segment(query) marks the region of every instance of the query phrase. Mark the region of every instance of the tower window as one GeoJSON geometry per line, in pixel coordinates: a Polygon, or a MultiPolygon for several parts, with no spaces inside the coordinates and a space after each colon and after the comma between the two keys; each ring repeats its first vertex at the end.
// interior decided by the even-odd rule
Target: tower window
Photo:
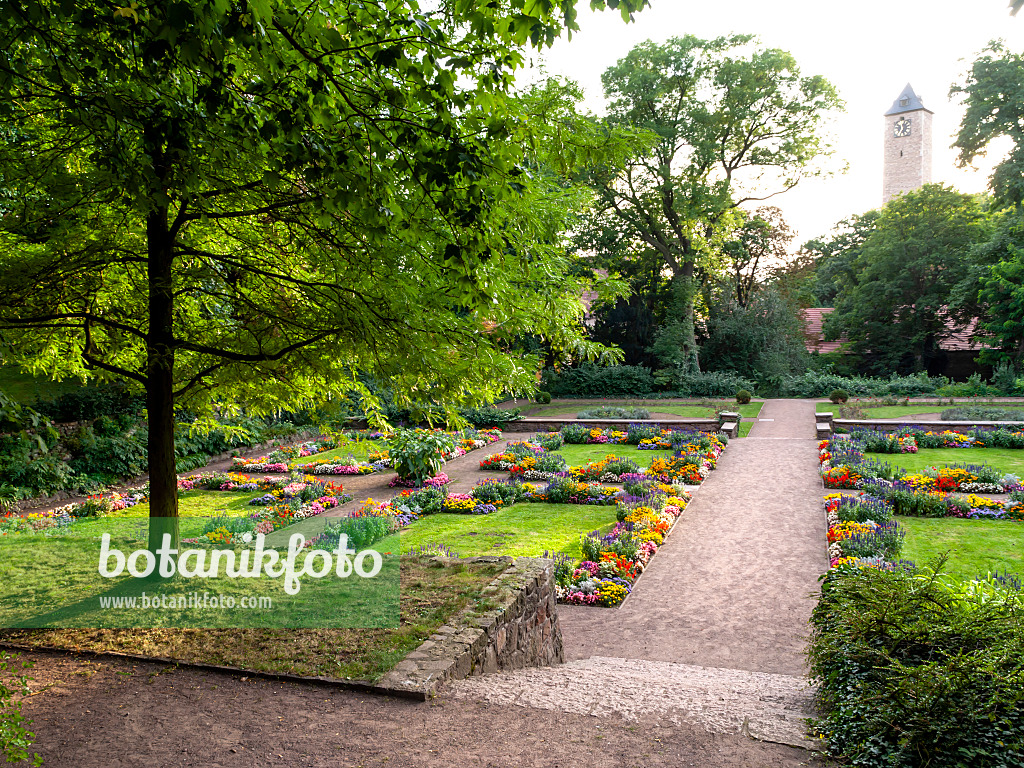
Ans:
{"type": "Polygon", "coordinates": [[[909,97],[902,97],[899,102],[900,106],[909,106],[910,102],[910,101],[909,97]]]}

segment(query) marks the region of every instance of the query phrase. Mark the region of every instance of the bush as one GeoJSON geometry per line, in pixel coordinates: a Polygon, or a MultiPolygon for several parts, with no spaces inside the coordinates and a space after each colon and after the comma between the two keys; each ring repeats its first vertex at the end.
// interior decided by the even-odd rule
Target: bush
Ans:
{"type": "Polygon", "coordinates": [[[477,429],[496,427],[501,428],[507,423],[524,419],[519,409],[504,410],[491,405],[478,408],[460,408],[458,413],[477,429]]]}
{"type": "Polygon", "coordinates": [[[994,368],[991,380],[992,386],[1004,395],[1012,395],[1016,394],[1018,390],[1017,383],[1017,374],[1012,364],[1007,361],[1003,361],[994,368]]]}
{"type": "Polygon", "coordinates": [[[552,399],[551,393],[543,390],[538,390],[535,396],[535,402],[539,404],[550,404],[552,399]]]}
{"type": "Polygon", "coordinates": [[[1021,766],[1024,749],[1024,710],[1020,703],[1024,684],[1024,603],[1019,592],[992,579],[987,582],[950,585],[933,575],[917,575],[900,570],[839,568],[830,572],[823,582],[821,598],[812,614],[813,633],[809,653],[813,677],[818,684],[819,728],[826,736],[833,756],[867,768],[898,768],[927,765],[959,767],[980,766],[1021,766]]]}
{"type": "Polygon", "coordinates": [[[585,364],[575,368],[565,368],[557,372],[551,369],[545,369],[543,376],[544,388],[556,397],[593,397],[597,398],[643,396],[648,394],[655,388],[651,372],[646,367],[624,365],[604,367],[591,364],[585,364]]]}
{"type": "Polygon", "coordinates": [[[939,419],[946,421],[1016,421],[1024,423],[1024,410],[989,406],[960,406],[943,410],[939,419]]]}
{"type": "Polygon", "coordinates": [[[682,397],[733,397],[738,390],[743,389],[750,391],[755,389],[754,382],[739,375],[728,371],[712,371],[688,374],[677,373],[671,380],[671,385],[675,387],[677,394],[682,397]]]}
{"type": "Polygon", "coordinates": [[[0,650],[0,673],[4,674],[0,682],[0,754],[6,763],[20,763],[24,761],[33,766],[42,765],[42,760],[37,753],[29,754],[28,749],[35,740],[35,734],[26,729],[31,723],[22,713],[22,697],[29,695],[28,678],[23,674],[16,673],[15,668],[28,669],[34,664],[30,661],[21,661],[20,657],[0,650]]]}
{"type": "Polygon", "coordinates": [[[632,407],[602,407],[580,411],[575,416],[580,419],[630,419],[645,420],[650,418],[650,411],[644,408],[632,407]]]}
{"type": "Polygon", "coordinates": [[[81,387],[62,394],[51,400],[39,401],[35,404],[35,409],[55,422],[89,421],[105,416],[118,416],[127,414],[134,417],[139,417],[144,407],[144,398],[140,395],[131,393],[126,387],[118,385],[91,385],[81,387]]]}
{"type": "Polygon", "coordinates": [[[848,393],[842,389],[834,389],[829,395],[830,401],[835,404],[841,404],[846,403],[849,398],[848,393]]]}
{"type": "Polygon", "coordinates": [[[455,449],[455,439],[448,434],[440,431],[397,429],[389,442],[389,456],[399,477],[420,484],[427,479],[436,475],[445,463],[445,455],[455,449]]]}
{"type": "Polygon", "coordinates": [[[744,389],[740,389],[742,390],[737,391],[735,397],[737,403],[742,404],[749,404],[751,400],[752,396],[750,392],[744,389]]]}

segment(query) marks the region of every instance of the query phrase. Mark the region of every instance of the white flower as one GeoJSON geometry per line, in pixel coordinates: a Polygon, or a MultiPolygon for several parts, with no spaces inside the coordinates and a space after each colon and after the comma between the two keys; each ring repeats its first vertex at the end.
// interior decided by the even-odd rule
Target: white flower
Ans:
{"type": "Polygon", "coordinates": [[[241,541],[245,544],[251,543],[253,539],[252,532],[245,532],[241,537],[241,541]]]}

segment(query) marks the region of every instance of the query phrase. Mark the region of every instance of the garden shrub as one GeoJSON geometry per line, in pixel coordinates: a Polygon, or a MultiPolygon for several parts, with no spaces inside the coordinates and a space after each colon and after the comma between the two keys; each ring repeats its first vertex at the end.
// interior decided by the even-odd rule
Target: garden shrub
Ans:
{"type": "Polygon", "coordinates": [[[543,390],[538,390],[535,396],[535,402],[539,404],[550,404],[552,399],[551,393],[543,390]]]}
{"type": "Polygon", "coordinates": [[[673,385],[678,394],[683,397],[705,397],[724,398],[733,397],[739,389],[755,390],[754,382],[733,372],[725,371],[711,371],[676,375],[673,385]]]}
{"type": "Polygon", "coordinates": [[[819,730],[827,736],[829,753],[860,768],[908,768],[930,764],[960,768],[1021,766],[1024,762],[1024,605],[1020,592],[993,579],[985,583],[951,584],[932,574],[914,574],[899,569],[838,568],[830,572],[823,581],[821,597],[812,614],[813,633],[809,653],[813,678],[818,685],[819,730]]]}
{"type": "Polygon", "coordinates": [[[394,502],[396,509],[406,514],[429,515],[441,512],[448,492],[443,488],[430,486],[426,486],[415,490],[408,495],[402,495],[394,502]]]}
{"type": "Polygon", "coordinates": [[[990,380],[992,386],[1002,394],[1009,396],[1021,393],[1018,376],[1016,371],[1010,362],[1004,360],[995,366],[990,380]]]}
{"type": "Polygon", "coordinates": [[[445,455],[456,448],[454,438],[445,432],[420,430],[396,429],[388,445],[389,456],[399,477],[420,484],[425,480],[436,475],[445,463],[445,455]]]}
{"type": "Polygon", "coordinates": [[[556,397],[605,397],[642,396],[650,393],[654,387],[654,381],[650,370],[642,366],[621,365],[604,367],[591,364],[586,364],[573,368],[564,368],[557,372],[552,369],[545,369],[543,376],[544,389],[556,397]]]}
{"type": "Polygon", "coordinates": [[[848,393],[842,389],[835,389],[830,393],[829,398],[832,403],[837,404],[845,404],[849,398],[848,393]]]}
{"type": "Polygon", "coordinates": [[[552,434],[539,435],[536,441],[547,451],[556,451],[564,445],[565,441],[561,432],[551,433],[552,434]]]}
{"type": "Polygon", "coordinates": [[[943,410],[940,415],[940,419],[946,421],[1016,421],[1024,423],[1024,410],[994,406],[976,405],[978,406],[959,406],[943,410]]]}
{"type": "Polygon", "coordinates": [[[35,409],[53,421],[60,423],[82,421],[90,421],[102,417],[111,417],[128,416],[134,422],[140,418],[145,404],[144,399],[141,395],[132,393],[124,386],[113,384],[83,386],[62,394],[52,399],[35,402],[35,409]]]}
{"type": "Polygon", "coordinates": [[[520,420],[524,418],[519,409],[502,409],[491,405],[478,408],[460,408],[458,413],[475,428],[480,429],[497,427],[502,428],[506,423],[520,420]]]}
{"type": "Polygon", "coordinates": [[[650,418],[650,411],[646,409],[637,407],[619,407],[609,406],[583,410],[577,413],[576,417],[580,419],[632,419],[645,420],[650,418]]]}
{"type": "Polygon", "coordinates": [[[735,398],[737,403],[742,404],[749,404],[752,397],[751,393],[748,390],[742,389],[736,392],[735,398]]]}

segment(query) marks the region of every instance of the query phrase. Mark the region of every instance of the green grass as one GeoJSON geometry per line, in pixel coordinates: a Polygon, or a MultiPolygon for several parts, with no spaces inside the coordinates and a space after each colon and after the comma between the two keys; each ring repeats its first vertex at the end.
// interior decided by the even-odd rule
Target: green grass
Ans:
{"type": "Polygon", "coordinates": [[[443,544],[462,556],[502,555],[513,556],[540,556],[545,552],[565,552],[576,557],[581,556],[579,543],[581,536],[594,530],[608,530],[616,523],[616,506],[608,506],[532,503],[514,505],[487,515],[436,514],[424,517],[401,531],[401,549],[404,554],[423,545],[443,544]]]}
{"type": "Polygon", "coordinates": [[[538,409],[530,416],[534,418],[559,418],[564,417],[575,418],[577,413],[586,410],[591,410],[601,407],[642,407],[653,413],[664,413],[686,418],[715,418],[716,410],[725,409],[737,412],[744,417],[757,417],[764,402],[753,402],[741,405],[732,401],[724,400],[708,406],[661,404],[657,401],[647,401],[627,403],[613,402],[603,403],[599,405],[547,406],[538,409]]]}
{"type": "Polygon", "coordinates": [[[289,461],[289,466],[293,468],[303,464],[333,459],[342,460],[346,459],[350,456],[358,461],[367,461],[369,454],[372,450],[380,450],[385,447],[377,441],[354,441],[348,445],[313,455],[289,461]]]}
{"type": "Polygon", "coordinates": [[[952,448],[941,449],[921,449],[915,454],[884,454],[870,453],[865,455],[869,458],[898,466],[910,472],[919,472],[928,467],[934,466],[939,467],[945,464],[965,463],[978,465],[987,464],[995,467],[1003,472],[1024,475],[1024,449],[975,448],[958,449],[952,448]]]}
{"type": "Polygon", "coordinates": [[[401,558],[400,626],[396,629],[300,629],[278,630],[244,629],[206,629],[202,631],[171,629],[106,630],[102,629],[22,630],[5,632],[5,639],[23,644],[99,651],[115,651],[188,661],[227,665],[258,671],[375,681],[464,608],[477,609],[486,599],[479,593],[505,566],[489,564],[461,564],[445,567],[411,558],[401,558]]]}
{"type": "MultiPolygon", "coordinates": [[[[198,490],[183,492],[179,496],[179,517],[246,516],[257,509],[249,505],[250,499],[263,495],[261,491],[205,491],[198,490]]],[[[150,513],[149,502],[144,502],[132,507],[117,511],[113,517],[122,518],[147,518],[150,513]]]]}
{"type": "Polygon", "coordinates": [[[669,451],[641,450],[635,446],[629,445],[587,444],[566,444],[556,452],[564,456],[570,466],[578,466],[603,459],[611,453],[620,458],[631,458],[642,466],[649,467],[654,457],[671,455],[669,451]]]}
{"type": "Polygon", "coordinates": [[[11,398],[24,404],[31,405],[38,399],[45,400],[52,399],[63,393],[75,390],[83,386],[79,381],[74,379],[57,382],[22,372],[16,367],[5,366],[0,368],[0,389],[11,398]]]}
{"type": "Polygon", "coordinates": [[[898,517],[899,523],[908,530],[902,556],[920,566],[927,565],[941,554],[950,554],[943,572],[962,580],[971,580],[988,572],[1009,571],[1024,576],[1024,524],[1008,521],[914,518],[898,517]]]}
{"type": "Polygon", "coordinates": [[[756,420],[752,420],[748,421],[742,421],[739,427],[739,431],[738,436],[742,438],[748,436],[753,426],[756,422],[756,420]]]}

